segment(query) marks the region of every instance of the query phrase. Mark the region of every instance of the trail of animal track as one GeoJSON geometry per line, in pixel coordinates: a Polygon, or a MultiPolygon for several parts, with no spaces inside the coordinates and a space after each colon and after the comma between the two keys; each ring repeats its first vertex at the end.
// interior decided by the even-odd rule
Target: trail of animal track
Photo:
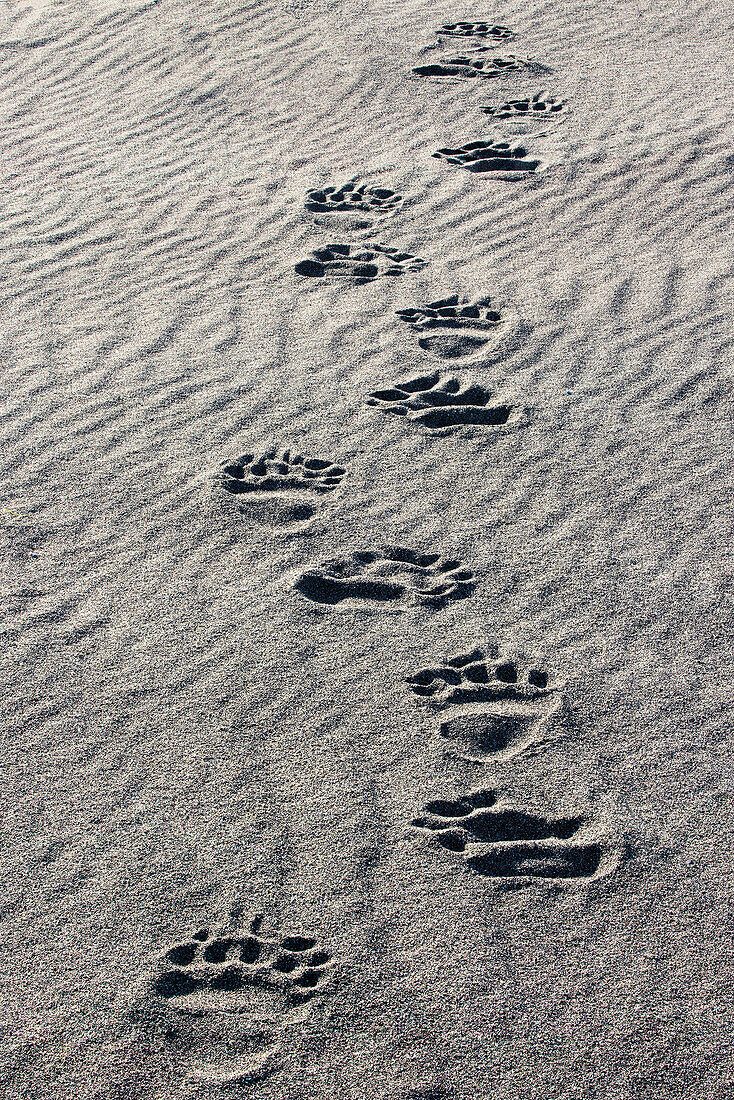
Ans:
{"type": "Polygon", "coordinates": [[[729,1062],[731,913],[732,524],[732,28],[727,4],[512,0],[498,12],[458,10],[446,1],[284,0],[13,0],[0,5],[0,343],[0,513],[3,785],[3,1084],[11,1095],[67,1098],[93,1092],[171,1100],[187,1087],[166,1058],[119,1028],[159,945],[218,919],[233,903],[277,913],[280,928],[307,928],[338,957],[334,996],[299,1022],[262,1094],[405,1100],[408,1096],[516,1098],[655,1090],[702,1100],[719,1095],[729,1062]],[[564,679],[564,720],[551,722],[551,696],[460,699],[445,710],[415,699],[404,680],[490,637],[564,679]],[[491,841],[470,861],[408,827],[425,803],[457,800],[487,778],[531,824],[589,817],[589,835],[491,841]],[[467,35],[439,30],[494,19],[514,33],[480,38],[493,55],[538,59],[495,78],[419,77],[414,68],[473,52],[467,35]],[[431,154],[482,142],[522,147],[543,172],[468,172],[431,154]],[[487,302],[499,328],[415,329],[424,310],[487,302]],[[433,556],[470,575],[436,579],[418,562],[359,558],[387,545],[433,556]],[[331,190],[357,179],[373,190],[360,237],[331,190]],[[299,276],[295,267],[332,245],[372,256],[341,268],[299,276]],[[481,109],[534,101],[564,106],[531,121],[481,109]],[[438,373],[420,398],[399,384],[438,373]],[[308,479],[293,456],[330,464],[308,479]],[[634,853],[602,876],[607,851],[634,853]],[[444,399],[470,393],[469,415],[444,399]],[[344,563],[367,578],[344,584],[344,563]]]}

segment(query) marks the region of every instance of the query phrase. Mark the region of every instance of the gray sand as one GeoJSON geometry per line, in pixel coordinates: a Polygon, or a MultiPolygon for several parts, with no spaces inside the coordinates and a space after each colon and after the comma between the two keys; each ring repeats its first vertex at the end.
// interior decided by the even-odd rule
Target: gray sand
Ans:
{"type": "Polygon", "coordinates": [[[0,10],[2,461],[2,960],[0,1093],[11,1100],[133,1100],[241,1096],[278,1100],[724,1100],[734,1093],[731,1047],[733,622],[732,213],[734,202],[734,31],[728,4],[512,0],[502,9],[464,9],[425,0],[9,0],[0,10]],[[514,38],[435,33],[460,19],[506,25],[514,38]],[[520,106],[539,94],[547,109],[528,119],[520,106]]]}

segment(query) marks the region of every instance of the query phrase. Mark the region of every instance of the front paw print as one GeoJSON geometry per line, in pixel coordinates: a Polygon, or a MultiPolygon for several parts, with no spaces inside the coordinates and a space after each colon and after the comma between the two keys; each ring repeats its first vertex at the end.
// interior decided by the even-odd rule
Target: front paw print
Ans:
{"type": "Polygon", "coordinates": [[[254,1081],[268,1075],[279,1067],[285,1040],[304,1022],[316,997],[324,991],[332,964],[330,952],[320,947],[315,936],[292,934],[269,939],[260,933],[261,918],[255,918],[243,934],[231,929],[201,929],[163,952],[149,984],[144,1008],[137,1018],[157,1035],[167,1059],[196,1080],[224,1083],[254,1081]]]}
{"type": "Polygon", "coordinates": [[[534,663],[500,655],[498,648],[493,645],[488,651],[478,649],[448,658],[441,664],[419,670],[406,679],[410,690],[419,700],[437,710],[450,710],[440,725],[441,736],[447,739],[452,747],[446,749],[447,753],[476,762],[486,762],[489,758],[508,759],[547,742],[550,719],[561,711],[563,681],[534,663]]]}

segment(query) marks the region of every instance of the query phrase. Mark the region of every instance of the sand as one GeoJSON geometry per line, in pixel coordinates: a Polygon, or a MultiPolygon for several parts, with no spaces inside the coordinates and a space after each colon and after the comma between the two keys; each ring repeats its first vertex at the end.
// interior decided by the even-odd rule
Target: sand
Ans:
{"type": "Polygon", "coordinates": [[[725,2],[516,3],[474,10],[426,0],[4,0],[0,10],[2,461],[2,960],[0,1093],[9,1099],[130,1100],[241,1096],[280,1100],[616,1100],[732,1096],[732,769],[733,645],[732,206],[734,199],[734,24],[725,2]]]}

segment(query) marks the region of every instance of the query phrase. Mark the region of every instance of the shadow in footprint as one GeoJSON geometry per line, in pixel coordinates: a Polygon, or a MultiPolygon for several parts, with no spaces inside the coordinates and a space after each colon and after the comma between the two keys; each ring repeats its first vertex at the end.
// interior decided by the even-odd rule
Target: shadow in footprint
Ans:
{"type": "Polygon", "coordinates": [[[298,591],[312,601],[329,605],[335,605],[343,600],[352,598],[381,601],[398,600],[406,594],[405,586],[377,581],[344,580],[327,576],[317,573],[306,573],[297,581],[295,586],[298,591]]]}
{"type": "Polygon", "coordinates": [[[538,726],[544,715],[533,708],[527,712],[503,713],[476,713],[460,714],[441,723],[440,734],[455,746],[454,754],[468,760],[484,761],[488,757],[497,755],[512,756],[531,746],[537,740],[538,726]]]}
{"type": "Polygon", "coordinates": [[[508,848],[497,848],[490,851],[467,855],[465,862],[471,869],[484,876],[503,878],[523,877],[553,879],[573,879],[592,878],[600,870],[604,853],[602,847],[597,844],[550,849],[531,844],[516,844],[508,848]]]}

